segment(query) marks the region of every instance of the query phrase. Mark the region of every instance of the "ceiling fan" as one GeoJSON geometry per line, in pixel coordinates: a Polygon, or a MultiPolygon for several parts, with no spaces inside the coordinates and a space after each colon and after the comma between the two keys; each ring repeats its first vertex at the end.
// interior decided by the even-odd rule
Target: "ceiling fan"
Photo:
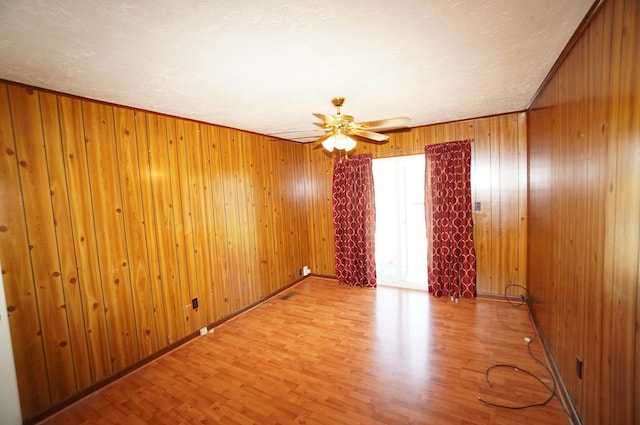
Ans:
{"type": "Polygon", "coordinates": [[[341,113],[341,108],[345,100],[342,96],[331,99],[332,104],[336,107],[337,111],[336,115],[330,115],[318,113],[313,113],[314,116],[322,120],[322,123],[312,123],[324,130],[326,133],[314,142],[318,144],[315,148],[324,147],[327,151],[331,152],[335,149],[339,151],[342,150],[346,152],[352,150],[356,145],[356,140],[359,140],[370,143],[381,143],[385,142],[389,139],[388,135],[378,133],[377,131],[387,131],[406,127],[411,120],[410,118],[402,117],[363,122],[354,122],[354,117],[349,115],[345,115],[341,113]]]}

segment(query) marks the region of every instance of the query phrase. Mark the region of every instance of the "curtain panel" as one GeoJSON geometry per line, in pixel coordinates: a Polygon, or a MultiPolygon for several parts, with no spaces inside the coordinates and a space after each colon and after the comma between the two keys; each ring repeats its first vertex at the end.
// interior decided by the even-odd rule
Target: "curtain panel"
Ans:
{"type": "Polygon", "coordinates": [[[334,162],[332,195],[336,276],[339,283],[353,286],[370,287],[376,287],[375,242],[375,227],[376,221],[374,188],[372,168],[372,155],[356,155],[346,158],[336,158],[334,162]]]}
{"type": "Polygon", "coordinates": [[[426,163],[425,174],[425,210],[428,244],[428,282],[429,292],[435,296],[466,297],[476,297],[476,261],[473,234],[473,226],[470,175],[471,163],[471,140],[466,140],[430,145],[425,148],[426,163]]]}

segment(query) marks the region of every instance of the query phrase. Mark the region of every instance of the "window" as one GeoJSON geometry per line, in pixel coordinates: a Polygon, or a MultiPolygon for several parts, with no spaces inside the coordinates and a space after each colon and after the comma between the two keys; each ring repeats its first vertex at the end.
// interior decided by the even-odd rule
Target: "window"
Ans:
{"type": "Polygon", "coordinates": [[[424,203],[424,177],[425,161],[424,154],[389,158],[374,159],[372,163],[375,191],[376,217],[376,262],[377,280],[379,285],[397,286],[427,290],[427,244],[424,203]]]}

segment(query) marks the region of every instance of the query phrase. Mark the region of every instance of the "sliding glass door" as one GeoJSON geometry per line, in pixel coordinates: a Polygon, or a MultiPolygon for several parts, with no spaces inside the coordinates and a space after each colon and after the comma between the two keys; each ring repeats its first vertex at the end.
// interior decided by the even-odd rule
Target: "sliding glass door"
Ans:
{"type": "Polygon", "coordinates": [[[372,164],[374,178],[376,205],[376,267],[378,284],[427,290],[427,244],[424,207],[424,177],[425,159],[424,154],[389,158],[374,159],[372,164]]]}

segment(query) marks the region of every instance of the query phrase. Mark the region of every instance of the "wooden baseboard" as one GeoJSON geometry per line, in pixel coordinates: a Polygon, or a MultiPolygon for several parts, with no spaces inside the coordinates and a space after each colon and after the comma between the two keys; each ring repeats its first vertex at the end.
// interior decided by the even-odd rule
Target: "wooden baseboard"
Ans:
{"type": "MultiPolygon", "coordinates": [[[[200,331],[196,331],[183,338],[167,346],[147,357],[100,381],[95,383],[64,400],[29,418],[23,420],[23,425],[34,425],[76,403],[95,392],[141,368],[172,351],[200,335],[200,331]]],[[[215,328],[239,316],[263,303],[268,300],[273,298],[307,278],[305,276],[300,278],[247,306],[206,326],[208,330],[215,328]]]]}
{"type": "Polygon", "coordinates": [[[499,294],[492,293],[478,292],[476,297],[480,299],[490,299],[488,300],[507,302],[514,304],[526,304],[526,298],[518,296],[499,294]]]}
{"type": "Polygon", "coordinates": [[[556,384],[556,394],[568,415],[572,425],[582,425],[582,421],[568,392],[567,388],[562,379],[556,363],[547,343],[543,333],[539,325],[534,311],[530,303],[528,305],[531,316],[536,332],[536,336],[540,340],[544,355],[547,362],[553,378],[556,384]]]}
{"type": "Polygon", "coordinates": [[[328,279],[335,280],[338,278],[334,275],[317,274],[313,273],[312,273],[308,276],[315,276],[313,277],[328,279]]]}

